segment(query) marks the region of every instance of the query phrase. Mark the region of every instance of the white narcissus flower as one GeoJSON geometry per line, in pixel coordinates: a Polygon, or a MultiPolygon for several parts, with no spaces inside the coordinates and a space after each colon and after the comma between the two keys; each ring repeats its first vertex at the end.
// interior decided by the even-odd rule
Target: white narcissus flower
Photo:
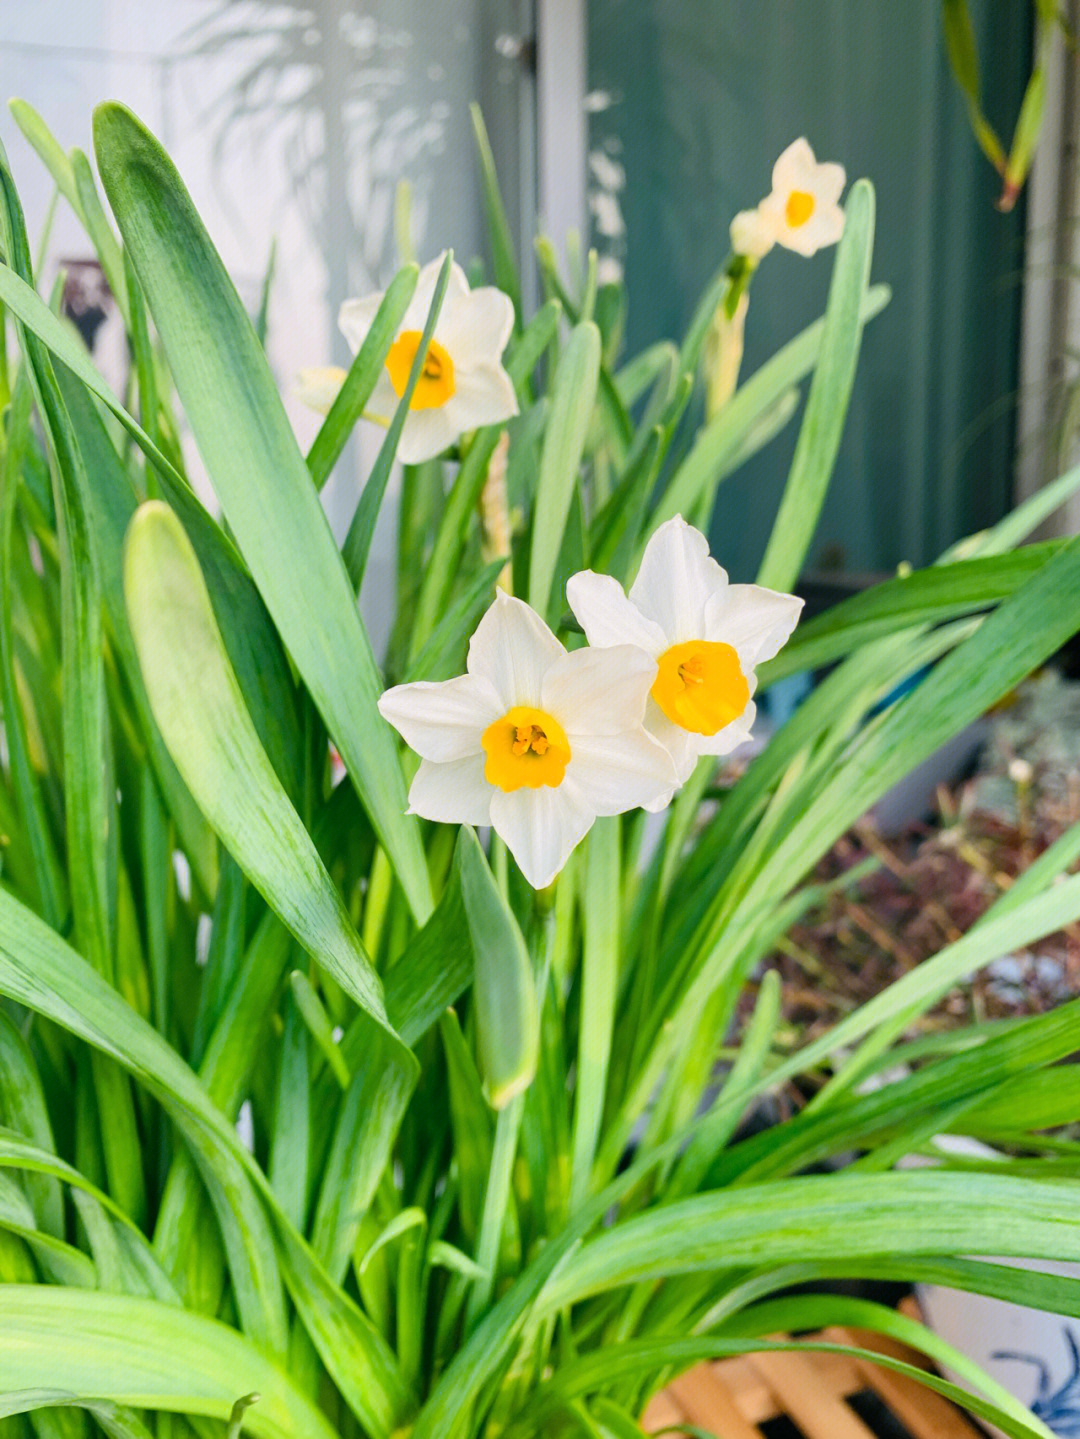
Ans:
{"type": "MultiPolygon", "coordinates": [[[[421,375],[414,391],[397,454],[404,463],[413,464],[435,457],[465,432],[508,419],[519,412],[513,385],[500,360],[513,327],[514,311],[510,297],[492,286],[471,290],[461,267],[452,263],[448,284],[421,375]]],[[[371,416],[389,422],[406,387],[412,365],[420,344],[444,256],[421,269],[417,285],[367,406],[371,416]]],[[[339,326],[354,353],[361,347],[384,297],[382,293],[344,301],[339,314],[339,326]]]]}
{"type": "Polygon", "coordinates": [[[773,248],[775,237],[771,224],[763,217],[758,209],[738,212],[730,224],[730,238],[734,253],[758,262],[773,248]]]}
{"type": "Polygon", "coordinates": [[[638,807],[659,808],[670,799],[677,781],[670,756],[641,724],[657,666],[635,647],[567,652],[531,607],[500,592],[470,641],[466,675],[442,682],[418,682],[391,687],[379,700],[379,710],[422,759],[409,791],[410,812],[435,821],[492,827],[505,842],[528,882],[539,890],[550,883],[596,819],[638,807]]]}
{"type": "Polygon", "coordinates": [[[337,366],[302,368],[297,377],[296,393],[298,398],[311,408],[325,414],[329,412],[346,377],[346,371],[337,366]]]}
{"type": "Polygon", "coordinates": [[[593,647],[637,645],[656,665],[644,725],[670,752],[681,784],[689,777],[700,754],[725,755],[748,739],[757,712],[751,698],[756,686],[755,666],[774,656],[791,635],[803,606],[802,599],[750,584],[730,585],[725,571],[710,557],[706,537],[678,515],[662,525],[650,539],[629,596],[616,579],[585,570],[573,576],[566,587],[570,606],[593,647]]]}
{"type": "Polygon", "coordinates": [[[843,233],[844,213],[838,203],[845,183],[845,169],[837,163],[817,163],[812,149],[804,137],[792,143],[776,161],[773,171],[771,192],[760,204],[757,211],[763,227],[780,245],[806,256],[812,255],[819,249],[837,242],[843,233]]]}

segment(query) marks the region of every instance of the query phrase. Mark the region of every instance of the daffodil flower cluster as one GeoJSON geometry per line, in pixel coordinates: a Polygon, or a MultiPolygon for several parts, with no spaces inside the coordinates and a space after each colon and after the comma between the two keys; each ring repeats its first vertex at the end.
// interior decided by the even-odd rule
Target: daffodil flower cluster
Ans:
{"type": "Polygon", "coordinates": [[[840,164],[818,162],[806,138],[799,138],[784,150],[774,165],[771,191],[755,209],[739,212],[731,222],[730,233],[734,253],[757,263],[777,244],[805,256],[811,256],[819,249],[837,242],[843,233],[844,215],[839,203],[846,179],[844,168],[840,164]]]}
{"type": "Polygon", "coordinates": [[[378,708],[422,760],[409,792],[410,812],[431,820],[491,827],[503,839],[529,883],[541,889],[552,881],[596,819],[636,808],[662,810],[702,755],[726,755],[749,738],[754,719],[755,666],[776,654],[796,625],[803,601],[754,585],[729,585],[726,573],[710,555],[705,536],[676,515],[651,537],[628,595],[615,579],[584,570],[569,579],[566,597],[590,644],[569,653],[529,605],[500,592],[471,639],[465,674],[449,681],[402,684],[385,691],[378,708]]]}

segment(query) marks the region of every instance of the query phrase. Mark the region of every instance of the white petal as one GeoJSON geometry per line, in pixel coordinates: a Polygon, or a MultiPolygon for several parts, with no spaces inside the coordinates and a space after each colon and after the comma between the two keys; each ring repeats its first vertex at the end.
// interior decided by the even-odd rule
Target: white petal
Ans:
{"type": "Polygon", "coordinates": [[[739,212],[732,220],[730,226],[730,237],[733,251],[738,254],[757,261],[763,258],[773,246],[775,239],[771,226],[756,209],[739,212]]]}
{"type": "Polygon", "coordinates": [[[616,579],[586,570],[573,575],[567,583],[567,597],[571,610],[583,628],[590,645],[602,647],[632,643],[656,658],[668,645],[668,640],[660,625],[646,618],[630,600],[616,579]]]}
{"type": "Polygon", "coordinates": [[[507,793],[495,789],[491,801],[491,825],[506,844],[526,879],[536,889],[546,888],[564,866],[571,852],[590,829],[595,816],[574,793],[572,787],[564,781],[559,787],[523,788],[507,793]]]}
{"type": "Polygon", "coordinates": [[[503,712],[520,704],[539,705],[545,673],[555,661],[562,658],[566,652],[544,621],[526,604],[499,591],[495,600],[481,620],[470,642],[467,665],[470,674],[483,677],[499,696],[503,712]]]}
{"type": "Polygon", "coordinates": [[[397,458],[404,464],[418,464],[442,454],[462,433],[445,407],[411,411],[406,418],[397,452],[397,458]]]}
{"type": "Polygon", "coordinates": [[[551,665],[543,679],[540,707],[553,715],[565,729],[575,754],[577,736],[614,736],[641,722],[650,688],[656,678],[657,666],[652,657],[636,647],[621,645],[610,648],[585,648],[566,654],[551,665]]]}
{"type": "Polygon", "coordinates": [[[756,705],[751,701],[739,717],[713,736],[694,736],[698,740],[697,753],[718,756],[729,754],[750,739],[752,727],[756,719],[756,705]]]}
{"type": "Polygon", "coordinates": [[[727,573],[709,556],[707,538],[678,515],[660,526],[648,542],[637,576],[628,597],[647,617],[661,626],[670,645],[702,636],[706,601],[727,584],[727,573]]]}
{"type": "MultiPolygon", "coordinates": [[[[645,728],[667,751],[673,762],[679,786],[684,783],[692,772],[702,750],[700,743],[704,737],[686,730],[674,724],[651,698],[646,708],[645,728]]],[[[663,808],[660,806],[648,806],[648,808],[663,808]]]]}
{"type": "Polygon", "coordinates": [[[297,376],[296,394],[299,399],[311,408],[324,414],[328,413],[346,376],[346,372],[342,368],[332,366],[301,369],[297,376]]]}
{"type": "Polygon", "coordinates": [[[776,655],[791,635],[799,619],[804,603],[800,598],[751,584],[730,585],[706,604],[704,638],[729,644],[735,648],[744,673],[776,655]]]}
{"type": "Polygon", "coordinates": [[[485,754],[480,753],[445,763],[435,763],[426,759],[422,760],[409,790],[409,812],[437,822],[485,825],[490,824],[490,803],[494,789],[484,778],[485,754]]]}
{"type": "Polygon", "coordinates": [[[571,759],[566,772],[566,783],[572,783],[585,804],[597,815],[609,816],[640,807],[652,809],[661,808],[669,802],[680,781],[669,752],[643,729],[632,729],[613,735],[575,736],[571,742],[571,759]]]}
{"type": "Polygon", "coordinates": [[[380,372],[365,408],[365,415],[369,418],[377,418],[386,425],[389,424],[396,410],[400,398],[394,389],[388,373],[384,367],[380,372]]]}
{"type": "Polygon", "coordinates": [[[496,363],[500,359],[512,332],[514,321],[514,307],[509,297],[497,288],[484,286],[453,300],[448,297],[440,317],[436,333],[440,342],[448,349],[456,364],[460,354],[463,363],[496,363]]]}
{"type": "Polygon", "coordinates": [[[846,182],[846,172],[842,165],[832,162],[817,164],[815,179],[815,192],[822,207],[829,206],[838,203],[846,182]]]}
{"type": "Polygon", "coordinates": [[[426,759],[442,763],[482,752],[481,737],[484,730],[505,711],[498,696],[485,680],[471,674],[440,682],[417,682],[395,686],[384,693],[377,702],[380,713],[397,729],[411,749],[426,759]]]}
{"type": "Polygon", "coordinates": [[[507,420],[518,413],[517,398],[510,378],[499,363],[478,363],[469,367],[455,370],[455,392],[444,408],[459,433],[507,420]]]}
{"type": "Polygon", "coordinates": [[[787,193],[774,190],[761,201],[758,208],[758,213],[763,229],[772,235],[774,241],[781,241],[781,237],[787,234],[791,228],[787,225],[786,213],[787,193]]]}
{"type": "Polygon", "coordinates": [[[338,323],[341,331],[354,354],[359,350],[369,330],[385,294],[381,292],[360,298],[346,299],[339,310],[338,323]]]}
{"type": "MultiPolygon", "coordinates": [[[[431,307],[435,290],[446,252],[443,253],[420,270],[415,291],[406,310],[399,330],[424,330],[431,307]]],[[[438,336],[442,316],[455,299],[469,294],[469,287],[463,269],[454,261],[451,268],[442,308],[435,332],[438,336]]]]}
{"type": "Polygon", "coordinates": [[[772,176],[772,184],[774,192],[783,192],[784,196],[792,190],[804,188],[803,182],[814,172],[817,163],[812,149],[805,137],[801,137],[789,145],[778,158],[774,165],[772,176]]]}

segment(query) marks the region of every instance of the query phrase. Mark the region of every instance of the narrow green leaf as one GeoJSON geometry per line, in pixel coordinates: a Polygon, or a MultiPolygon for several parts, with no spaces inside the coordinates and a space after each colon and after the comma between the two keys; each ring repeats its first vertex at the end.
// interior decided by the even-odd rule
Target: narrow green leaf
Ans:
{"type": "MultiPolygon", "coordinates": [[[[44,1093],[32,1053],[21,1032],[4,1012],[0,1010],[0,1118],[3,1124],[44,1151],[51,1152],[55,1146],[44,1093]]],[[[64,1214],[60,1184],[54,1179],[43,1175],[27,1177],[25,1184],[38,1227],[55,1237],[62,1237],[64,1230],[64,1214]]]]}
{"type": "Polygon", "coordinates": [[[307,976],[302,971],[294,970],[288,977],[299,1014],[342,1089],[347,1091],[350,1081],[349,1069],[333,1036],[333,1026],[319,997],[307,976]]]}
{"type": "Polygon", "coordinates": [[[1004,172],[1004,189],[998,204],[1000,209],[1008,211],[1012,208],[1028,174],[1042,128],[1047,92],[1047,75],[1045,66],[1040,63],[1033,69],[1025,91],[1004,172]]]}
{"type": "Polygon", "coordinates": [[[361,494],[342,550],[343,560],[354,591],[360,591],[374,531],[394,462],[399,441],[410,411],[412,397],[425,365],[451,273],[453,254],[448,250],[441,266],[420,341],[413,359],[405,389],[401,396],[376,460],[361,494]]]}
{"type": "Polygon", "coordinates": [[[783,652],[759,671],[759,681],[763,687],[788,674],[819,668],[864,645],[914,624],[935,623],[993,605],[1015,593],[1061,549],[1064,541],[1049,541],[1019,549],[1007,555],[962,560],[950,565],[937,565],[879,584],[834,606],[798,628],[783,652]]]}
{"type": "Polygon", "coordinates": [[[261,1336],[269,1349],[277,1348],[282,1320],[272,1281],[284,1277],[303,1324],[344,1398],[374,1439],[386,1439],[409,1405],[393,1355],[357,1307],[335,1286],[276,1204],[266,1178],[177,1052],[127,1005],[58,935],[0,888],[0,992],[45,1015],[126,1067],[164,1106],[183,1133],[209,1189],[230,1255],[234,1294],[243,1313],[245,1330],[261,1336]],[[265,1262],[269,1236],[260,1198],[279,1241],[276,1260],[270,1243],[269,1268],[265,1262]]]}
{"type": "Polygon", "coordinates": [[[307,456],[308,469],[317,488],[322,489],[329,477],[367,403],[416,287],[419,267],[409,264],[401,270],[389,285],[364,341],[355,357],[307,456]]]}
{"type": "Polygon", "coordinates": [[[300,819],[287,798],[258,739],[224,648],[197,560],[179,520],[165,504],[153,500],[140,508],[130,526],[124,557],[124,583],[129,622],[154,715],[182,776],[207,818],[258,889],[317,962],[379,1023],[388,1024],[379,981],[350,921],[346,908],[300,819]]]}
{"type": "Polygon", "coordinates": [[[571,1210],[576,1210],[587,1196],[605,1101],[618,986],[620,944],[618,898],[620,891],[620,831],[618,818],[598,819],[589,836],[584,888],[582,894],[583,952],[571,1170],[571,1210]]]}
{"type": "Polygon", "coordinates": [[[573,493],[578,480],[598,384],[601,346],[598,327],[587,321],[576,326],[564,350],[554,382],[550,414],[542,448],[533,523],[529,578],[529,604],[543,616],[552,604],[563,602],[550,593],[573,493]]]}
{"type": "Polygon", "coordinates": [[[381,682],[348,578],[251,323],[171,161],[151,134],[122,106],[110,103],[95,113],[95,145],[102,179],[165,348],[177,388],[226,515],[274,621],[321,714],[396,871],[416,918],[423,922],[432,909],[431,887],[416,822],[407,819],[405,785],[392,732],[376,712],[381,682]],[[287,562],[286,551],[306,555],[303,567],[287,562]],[[313,585],[319,593],[319,604],[310,603],[313,585]]]}
{"type": "Polygon", "coordinates": [[[539,1016],[535,981],[528,952],[518,924],[500,892],[473,831],[462,826],[460,842],[461,887],[475,954],[474,998],[480,1063],[486,1095],[494,1108],[501,1109],[531,1084],[536,1071],[539,1036],[539,1016]]]}
{"type": "Polygon", "coordinates": [[[786,592],[795,584],[810,546],[838,452],[855,375],[863,325],[862,313],[867,300],[874,227],[874,191],[867,181],[859,181],[852,187],[846,204],[844,232],[838,247],[824,323],[820,357],[816,366],[789,477],[759,573],[759,584],[786,592]]]}
{"type": "Polygon", "coordinates": [[[47,1286],[17,1285],[0,1288],[4,1324],[0,1329],[0,1391],[55,1390],[135,1407],[229,1419],[239,1385],[257,1384],[261,1399],[245,1420],[251,1434],[272,1439],[334,1439],[334,1431],[319,1409],[292,1384],[286,1372],[265,1357],[258,1347],[217,1321],[148,1300],[47,1286]]]}
{"type": "MultiPolygon", "coordinates": [[[[751,428],[775,405],[786,392],[814,368],[822,351],[825,321],[820,319],[783,347],[745,381],[715,419],[702,428],[684,462],[674,471],[651,519],[654,527],[679,513],[692,513],[698,500],[730,457],[738,452],[751,428]]],[[[864,325],[884,308],[890,298],[889,287],[880,284],[867,291],[859,320],[864,325]]]]}
{"type": "Polygon", "coordinates": [[[494,160],[480,105],[474,103],[469,106],[479,159],[483,200],[493,261],[495,282],[511,298],[519,324],[521,315],[521,292],[514,247],[495,169],[494,160]]]}
{"type": "Polygon", "coordinates": [[[9,108],[18,127],[44,163],[60,191],[68,201],[80,221],[85,220],[71,162],[39,113],[27,101],[17,98],[9,101],[9,108]]]}
{"type": "Polygon", "coordinates": [[[388,1164],[401,1122],[416,1083],[416,1065],[397,1061],[383,1035],[366,1022],[352,1030],[353,1041],[360,1032],[364,1039],[348,1086],[325,1161],[312,1231],[312,1245],[335,1282],[343,1278],[367,1213],[388,1164]]]}
{"type": "Polygon", "coordinates": [[[462,593],[447,612],[409,666],[405,676],[405,682],[422,679],[429,681],[446,679],[461,671],[467,643],[481,616],[491,603],[497,579],[508,559],[504,555],[484,567],[470,580],[462,593]]]}
{"type": "Polygon", "coordinates": [[[79,202],[79,212],[96,251],[105,277],[125,321],[130,320],[130,308],[122,253],[119,243],[102,205],[95,180],[87,157],[80,149],[73,149],[70,156],[71,171],[79,202]]]}

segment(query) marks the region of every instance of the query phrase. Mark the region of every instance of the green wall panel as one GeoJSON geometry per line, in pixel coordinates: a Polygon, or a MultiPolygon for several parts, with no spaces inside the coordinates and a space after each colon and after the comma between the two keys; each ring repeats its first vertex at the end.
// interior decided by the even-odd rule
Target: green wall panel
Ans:
{"type": "MultiPolygon", "coordinates": [[[[818,155],[874,180],[879,201],[874,277],[893,285],[894,302],[868,331],[836,476],[811,553],[811,565],[860,571],[889,569],[904,559],[923,565],[959,535],[991,522],[1010,506],[1023,231],[1022,213],[1004,216],[996,210],[997,178],[977,150],[943,53],[939,0],[591,0],[589,8],[590,165],[597,244],[623,264],[631,298],[627,351],[683,330],[697,294],[727,253],[729,218],[767,193],[773,160],[794,137],[805,133],[818,155]]],[[[830,273],[830,250],[810,260],[774,250],[755,279],[749,310],[744,376],[823,309],[830,273]]],[[[717,553],[738,578],[753,577],[794,449],[794,426],[721,490],[712,530],[717,553]]],[[[1024,1],[972,0],[991,118],[1009,132],[1030,63],[1030,6],[1024,1]]]]}

